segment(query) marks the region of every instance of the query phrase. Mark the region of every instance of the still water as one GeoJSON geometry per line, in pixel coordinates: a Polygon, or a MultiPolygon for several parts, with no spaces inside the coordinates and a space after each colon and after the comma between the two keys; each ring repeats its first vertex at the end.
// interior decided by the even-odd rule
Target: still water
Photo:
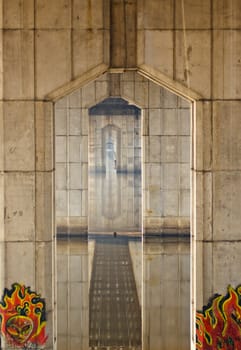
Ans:
{"type": "Polygon", "coordinates": [[[142,240],[140,236],[132,234],[116,232],[118,234],[91,234],[87,239],[79,238],[59,239],[57,243],[57,294],[58,320],[57,334],[58,350],[86,350],[91,349],[128,350],[185,350],[190,348],[190,246],[188,238],[150,238],[142,240]]]}

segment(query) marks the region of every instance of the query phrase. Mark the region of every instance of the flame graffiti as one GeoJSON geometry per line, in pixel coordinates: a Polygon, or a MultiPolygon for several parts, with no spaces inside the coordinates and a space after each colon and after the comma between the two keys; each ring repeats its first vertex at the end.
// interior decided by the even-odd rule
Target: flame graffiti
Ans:
{"type": "Polygon", "coordinates": [[[47,339],[45,335],[46,318],[45,317],[45,301],[28,287],[17,283],[14,283],[11,290],[5,289],[0,305],[0,331],[10,345],[19,348],[24,348],[37,347],[37,345],[44,345],[47,339]]]}
{"type": "Polygon", "coordinates": [[[196,313],[196,350],[241,350],[241,285],[235,289],[230,286],[229,285],[227,294],[225,296],[219,295],[215,295],[207,306],[203,308],[203,311],[196,313]]]}

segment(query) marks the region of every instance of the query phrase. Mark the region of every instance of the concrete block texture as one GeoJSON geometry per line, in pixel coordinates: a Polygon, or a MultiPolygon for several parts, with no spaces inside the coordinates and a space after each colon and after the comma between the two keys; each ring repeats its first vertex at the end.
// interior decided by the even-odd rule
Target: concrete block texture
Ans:
{"type": "Polygon", "coordinates": [[[146,64],[157,69],[169,77],[173,77],[173,32],[170,30],[146,30],[144,36],[145,34],[145,43],[144,60],[145,64],[146,64]],[[165,55],[161,55],[160,52],[165,52],[165,55]]]}
{"type": "Polygon", "coordinates": [[[4,0],[2,1],[3,5],[3,28],[8,29],[29,29],[34,28],[34,0],[22,0],[18,1],[18,5],[15,0],[4,0]]]}
{"type": "Polygon", "coordinates": [[[238,78],[241,73],[241,33],[240,29],[235,29],[231,30],[215,30],[213,37],[213,49],[216,54],[214,55],[213,60],[213,97],[219,99],[240,99],[241,95],[241,83],[238,78]]]}
{"type": "Polygon", "coordinates": [[[219,170],[241,170],[241,159],[240,155],[241,143],[241,125],[240,121],[241,105],[241,101],[229,102],[223,102],[214,102],[213,107],[213,165],[214,169],[219,170]]]}
{"type": "Polygon", "coordinates": [[[189,0],[185,0],[176,2],[175,13],[175,29],[211,29],[211,0],[195,1],[189,0]]]}
{"type": "Polygon", "coordinates": [[[46,171],[53,170],[54,166],[54,125],[53,104],[50,102],[35,102],[35,130],[36,128],[35,135],[35,158],[36,170],[41,171],[46,171]]]}
{"type": "Polygon", "coordinates": [[[37,97],[40,99],[44,97],[53,90],[67,83],[71,80],[71,63],[70,30],[65,29],[61,30],[38,30],[36,33],[35,43],[36,47],[36,89],[37,97]],[[46,52],[51,52],[51,55],[47,55],[46,52]]]}
{"type": "Polygon", "coordinates": [[[214,229],[213,236],[213,240],[235,240],[239,239],[240,235],[240,230],[241,220],[240,216],[241,194],[241,171],[222,171],[218,172],[213,175],[213,225],[214,229]]]}
{"type": "Polygon", "coordinates": [[[36,221],[36,228],[35,226],[36,234],[35,239],[38,241],[51,241],[53,238],[55,230],[54,224],[55,208],[53,201],[54,191],[53,192],[54,186],[54,172],[37,172],[36,177],[35,211],[36,221]]]}
{"type": "Polygon", "coordinates": [[[4,174],[2,173],[0,173],[0,192],[1,196],[0,203],[0,242],[3,242],[4,240],[4,174]]]}
{"type": "Polygon", "coordinates": [[[102,12],[104,11],[104,1],[106,0],[82,0],[81,2],[77,0],[73,0],[73,27],[76,29],[87,29],[91,28],[96,29],[101,29],[106,28],[106,24],[107,20],[105,20],[106,13],[102,12]]]}
{"type": "Polygon", "coordinates": [[[187,30],[185,31],[176,31],[176,45],[175,50],[176,54],[175,58],[176,70],[176,79],[183,84],[204,96],[210,98],[211,86],[211,36],[209,30],[187,30]]]}
{"type": "Polygon", "coordinates": [[[71,0],[52,0],[51,2],[47,0],[36,0],[36,27],[39,29],[66,29],[71,28],[72,23],[71,12],[71,0]]]}
{"type": "Polygon", "coordinates": [[[240,282],[240,278],[236,272],[235,268],[240,262],[241,257],[240,252],[241,247],[240,243],[229,241],[231,242],[215,242],[213,245],[212,257],[213,265],[213,274],[212,278],[214,282],[215,290],[212,292],[214,293],[217,291],[225,295],[227,291],[227,275],[230,284],[234,287],[238,286],[240,282]],[[219,272],[222,271],[222,273],[219,272]]]}
{"type": "Polygon", "coordinates": [[[20,282],[27,286],[31,286],[31,290],[35,290],[36,286],[35,281],[36,274],[35,273],[36,262],[35,257],[35,242],[6,242],[5,245],[5,257],[11,256],[11,259],[5,259],[5,273],[6,271],[5,280],[5,287],[11,288],[12,283],[22,281],[20,282]],[[18,268],[15,267],[18,266],[18,268]]]}
{"type": "MultiPolygon", "coordinates": [[[[70,137],[86,137],[84,144],[72,141],[74,152],[72,163],[81,163],[81,182],[85,173],[85,190],[87,190],[88,109],[90,105],[109,94],[106,81],[88,84],[94,92],[85,86],[81,95],[75,93],[59,102],[59,107],[68,109],[69,100],[74,108],[84,108],[80,125],[76,112],[69,113],[69,122],[65,123],[62,111],[62,124],[59,124],[56,145],[61,147],[54,151],[54,133],[51,105],[42,102],[50,92],[64,86],[62,94],[71,93],[75,82],[84,83],[78,79],[93,69],[104,63],[103,72],[109,65],[109,3],[104,0],[50,0],[2,0],[3,41],[0,66],[2,72],[4,106],[0,127],[0,148],[0,168],[4,175],[4,203],[1,202],[1,209],[6,208],[4,235],[7,241],[5,248],[5,279],[7,287],[18,278],[35,289],[36,275],[35,254],[33,242],[47,238],[54,223],[52,212],[48,219],[49,201],[53,202],[53,180],[44,173],[53,170],[54,152],[59,169],[67,162],[70,137]],[[89,96],[88,103],[83,104],[82,96],[89,96]],[[84,160],[79,156],[80,148],[85,156],[84,160]],[[18,261],[22,262],[17,272],[16,267],[18,261]],[[34,170],[41,173],[37,177],[34,170]]],[[[240,121],[240,52],[241,0],[185,0],[181,1],[155,0],[143,0],[137,2],[137,14],[138,32],[128,36],[134,38],[137,33],[137,55],[138,69],[144,74],[149,74],[142,65],[154,70],[159,74],[149,75],[154,81],[158,81],[187,97],[198,99],[193,110],[192,127],[192,151],[191,168],[195,170],[192,178],[193,190],[192,217],[195,239],[216,241],[210,245],[197,246],[197,288],[199,307],[207,297],[207,293],[225,291],[228,283],[239,284],[235,269],[229,270],[229,266],[239,261],[238,252],[239,246],[238,242],[226,242],[227,236],[230,241],[239,239],[240,217],[240,121]],[[212,250],[214,255],[212,259],[207,258],[212,250]],[[224,240],[225,249],[218,240],[224,240]],[[209,267],[215,269],[214,273],[208,271],[209,267]],[[224,273],[218,274],[224,265],[224,273]]],[[[186,108],[175,95],[158,88],[153,82],[146,83],[141,77],[132,79],[134,72],[128,72],[118,90],[127,98],[145,107],[145,120],[143,124],[143,156],[144,166],[163,168],[160,159],[163,155],[161,145],[162,137],[178,137],[178,148],[182,137],[190,137],[186,108]],[[158,110],[163,102],[163,108],[170,109],[164,117],[158,110]],[[173,109],[179,108],[176,125],[173,109]]],[[[179,182],[180,187],[172,190],[172,197],[167,188],[162,188],[162,181],[149,180],[156,212],[159,201],[157,190],[166,194],[168,207],[161,207],[166,213],[169,207],[173,217],[165,217],[168,223],[178,222],[180,211],[186,216],[187,210],[181,206],[188,201],[182,194],[189,190],[187,151],[179,153],[176,161],[168,141],[164,146],[171,152],[165,154],[165,164],[179,164],[180,173],[179,182]]],[[[57,210],[67,216],[67,183],[58,178],[56,200],[57,210]]],[[[152,217],[147,215],[144,222],[157,227],[162,221],[162,216],[152,217]]],[[[80,221],[87,227],[86,211],[82,207],[80,221]]],[[[72,175],[71,191],[81,191],[76,186],[76,175],[72,175]]],[[[188,142],[183,142],[183,150],[188,150],[188,142]]],[[[147,187],[149,179],[143,170],[147,187]]],[[[47,254],[52,255],[52,250],[46,247],[47,254]]],[[[48,274],[44,283],[50,283],[48,274]]]]}
{"type": "Polygon", "coordinates": [[[165,0],[153,1],[150,5],[150,1],[146,0],[138,2],[138,7],[139,11],[138,16],[138,29],[144,29],[142,28],[151,29],[155,28],[158,29],[173,29],[174,4],[174,0],[165,0]],[[165,16],[161,15],[165,12],[165,16]]]}
{"type": "Polygon", "coordinates": [[[191,166],[195,169],[199,171],[206,170],[210,170],[212,166],[212,154],[213,150],[212,147],[213,143],[212,136],[212,104],[207,101],[202,101],[204,102],[198,101],[200,102],[196,102],[195,107],[196,112],[193,116],[192,121],[193,132],[192,151],[192,155],[191,166]]]}
{"type": "Polygon", "coordinates": [[[157,136],[162,134],[163,132],[163,123],[162,112],[160,108],[158,108],[152,109],[152,108],[148,110],[149,114],[149,119],[148,117],[149,125],[149,132],[151,136],[157,136]]]}
{"type": "Polygon", "coordinates": [[[56,113],[56,118],[58,119],[55,124],[56,125],[55,130],[55,134],[56,136],[67,135],[67,109],[58,109],[58,113],[56,113]]]}
{"type": "MultiPolygon", "coordinates": [[[[43,296],[45,296],[46,302],[46,311],[51,312],[53,300],[54,295],[52,285],[52,275],[53,267],[52,263],[51,254],[53,247],[53,242],[49,241],[50,242],[40,242],[36,243],[35,249],[36,259],[36,290],[43,296]]],[[[51,324],[51,320],[49,320],[51,324]]]]}
{"type": "Polygon", "coordinates": [[[75,29],[73,32],[73,74],[75,78],[101,63],[104,61],[104,54],[105,34],[105,30],[101,29],[90,30],[88,29],[75,29]]]}
{"type": "Polygon", "coordinates": [[[192,209],[191,213],[196,216],[196,224],[194,229],[195,235],[197,241],[208,240],[212,240],[213,234],[213,210],[212,206],[213,200],[213,176],[212,172],[200,172],[192,171],[192,183],[194,183],[194,187],[192,191],[192,209]],[[193,198],[199,198],[194,210],[193,198]]]}
{"type": "Polygon", "coordinates": [[[0,244],[0,252],[1,260],[0,258],[1,263],[0,268],[0,286],[1,290],[4,290],[5,286],[6,288],[5,277],[5,243],[1,241],[0,244]]]}
{"type": "Polygon", "coordinates": [[[225,0],[214,0],[213,5],[213,20],[214,28],[217,29],[240,29],[241,27],[241,4],[239,0],[233,0],[232,2],[225,0]]]}
{"type": "Polygon", "coordinates": [[[5,146],[4,147],[4,156],[5,170],[14,171],[33,171],[35,168],[35,141],[34,102],[26,102],[11,101],[3,103],[3,116],[4,120],[3,125],[5,146]]]}
{"type": "Polygon", "coordinates": [[[31,30],[4,30],[3,35],[3,79],[4,99],[34,99],[34,32],[31,30]]]}
{"type": "Polygon", "coordinates": [[[3,172],[4,170],[4,123],[3,108],[3,104],[4,103],[0,102],[0,172],[3,172]]]}
{"type": "Polygon", "coordinates": [[[33,241],[35,237],[35,173],[24,173],[12,172],[4,175],[5,187],[5,241],[33,241]]]}
{"type": "Polygon", "coordinates": [[[240,259],[240,242],[230,240],[228,241],[224,241],[220,240],[215,242],[197,242],[197,260],[196,271],[198,278],[198,283],[201,287],[197,292],[197,309],[201,310],[202,306],[207,304],[211,295],[218,293],[221,295],[226,295],[227,291],[227,279],[230,285],[235,288],[240,282],[240,278],[236,271],[236,267],[239,263],[240,259]],[[202,264],[202,254],[204,258],[205,264],[202,264]]]}

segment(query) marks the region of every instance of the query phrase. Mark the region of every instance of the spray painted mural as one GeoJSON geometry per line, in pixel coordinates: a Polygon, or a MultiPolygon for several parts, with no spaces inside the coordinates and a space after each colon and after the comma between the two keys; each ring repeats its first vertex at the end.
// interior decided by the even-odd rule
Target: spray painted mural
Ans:
{"type": "Polygon", "coordinates": [[[241,285],[235,289],[230,286],[229,285],[227,294],[225,296],[219,295],[215,295],[210,301],[209,306],[204,307],[202,312],[197,312],[196,317],[196,350],[241,350],[241,285]]]}
{"type": "Polygon", "coordinates": [[[1,334],[5,339],[9,345],[17,348],[28,349],[40,347],[46,343],[47,338],[45,334],[46,321],[45,306],[45,301],[37,294],[29,289],[29,288],[15,282],[10,290],[6,289],[4,291],[2,299],[0,303],[0,326],[1,334]]]}

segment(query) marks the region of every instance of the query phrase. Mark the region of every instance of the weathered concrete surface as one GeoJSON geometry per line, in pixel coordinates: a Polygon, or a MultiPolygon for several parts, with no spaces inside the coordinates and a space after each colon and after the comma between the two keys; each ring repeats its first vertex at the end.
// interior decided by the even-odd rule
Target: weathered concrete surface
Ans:
{"type": "Polygon", "coordinates": [[[120,0],[114,0],[110,2],[110,66],[113,68],[136,68],[136,53],[137,39],[136,41],[137,34],[136,30],[137,20],[136,18],[137,12],[136,13],[137,1],[135,0],[126,1],[120,0]]]}
{"type": "MultiPolygon", "coordinates": [[[[224,264],[222,279],[216,280],[217,269],[211,270],[209,266],[218,266],[223,257],[214,253],[213,247],[225,238],[225,257],[231,257],[239,234],[240,220],[239,205],[240,179],[240,139],[239,100],[241,96],[240,79],[240,56],[241,2],[237,0],[192,1],[188,0],[179,1],[157,0],[143,0],[137,2],[137,68],[143,74],[185,96],[198,101],[193,109],[192,124],[192,198],[193,274],[198,277],[197,284],[198,297],[193,296],[199,307],[206,303],[211,293],[224,291],[229,283],[236,285],[241,283],[236,264],[224,264]]],[[[55,98],[70,92],[82,83],[94,78],[109,67],[109,1],[50,1],[38,1],[28,0],[1,0],[0,5],[0,14],[1,42],[0,72],[1,76],[0,96],[6,104],[31,104],[37,100],[41,103],[47,95],[55,98]]],[[[45,203],[50,200],[54,207],[54,187],[50,180],[37,180],[35,170],[52,173],[53,138],[49,127],[52,103],[41,111],[34,104],[34,116],[27,111],[22,117],[21,107],[9,120],[1,117],[0,126],[1,207],[0,221],[4,216],[4,209],[12,215],[17,210],[25,214],[17,217],[10,224],[6,217],[1,232],[2,240],[7,242],[6,228],[11,228],[11,237],[18,237],[18,242],[3,243],[7,247],[1,257],[1,287],[8,287],[18,277],[28,285],[35,286],[37,267],[39,263],[32,249],[36,241],[36,213],[27,203],[29,193],[40,193],[44,188],[46,195],[45,203]],[[19,262],[19,245],[23,244],[29,234],[24,261],[31,268],[27,276],[22,272],[17,276],[12,273],[7,281],[6,272],[19,262]],[[19,186],[18,199],[10,194],[10,177],[22,178],[34,177],[24,193],[21,182],[14,185],[19,186]],[[11,125],[19,125],[18,112],[25,126],[20,134],[11,125]],[[33,156],[31,145],[41,147],[40,154],[33,156]],[[25,231],[22,237],[18,231],[25,231]]],[[[142,80],[135,83],[127,81],[122,93],[134,101],[133,85],[137,91],[135,99],[145,108],[147,101],[142,95],[142,80]]],[[[38,223],[42,222],[42,230],[46,235],[42,242],[53,242],[53,232],[54,220],[48,221],[45,210],[38,212],[38,223]]],[[[41,275],[43,285],[49,282],[49,276],[41,275]]],[[[52,307],[53,293],[45,296],[52,307]]],[[[145,122],[143,132],[149,132],[149,123],[145,122]]],[[[46,260],[55,251],[51,249],[46,252],[46,260]]],[[[36,207],[36,195],[32,205],[36,207]]],[[[103,89],[99,86],[100,96],[103,89]]],[[[50,342],[54,339],[50,333],[50,342]]]]}

